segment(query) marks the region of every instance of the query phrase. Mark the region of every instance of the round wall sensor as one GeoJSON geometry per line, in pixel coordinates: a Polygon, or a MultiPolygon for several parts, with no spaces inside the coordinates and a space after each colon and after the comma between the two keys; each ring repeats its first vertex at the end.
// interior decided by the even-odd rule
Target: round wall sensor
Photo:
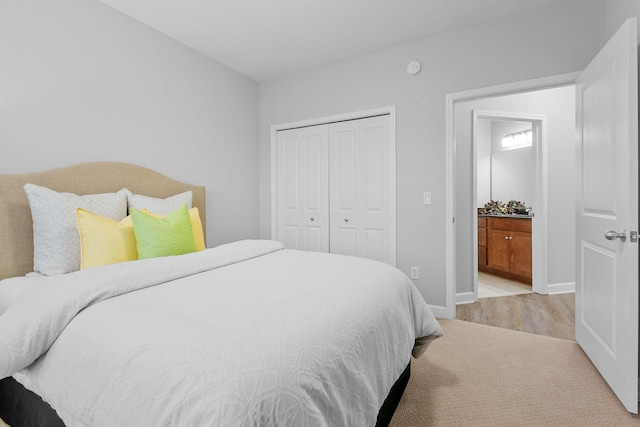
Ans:
{"type": "Polygon", "coordinates": [[[407,69],[408,74],[413,75],[417,74],[420,71],[421,67],[421,63],[415,60],[413,61],[412,61],[408,64],[407,69]]]}

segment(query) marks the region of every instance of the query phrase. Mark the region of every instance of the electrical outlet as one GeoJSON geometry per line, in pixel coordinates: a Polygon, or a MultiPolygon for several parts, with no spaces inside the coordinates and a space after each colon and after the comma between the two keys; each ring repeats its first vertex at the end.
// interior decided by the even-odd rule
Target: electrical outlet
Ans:
{"type": "Polygon", "coordinates": [[[417,267],[411,267],[411,269],[410,276],[412,280],[416,280],[419,279],[419,268],[417,267]]]}

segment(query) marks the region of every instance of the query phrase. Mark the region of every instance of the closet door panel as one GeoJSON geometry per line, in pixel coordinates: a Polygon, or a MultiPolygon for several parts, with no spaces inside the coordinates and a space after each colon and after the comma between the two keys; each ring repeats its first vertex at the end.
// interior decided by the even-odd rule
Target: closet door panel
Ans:
{"type": "Polygon", "coordinates": [[[288,178],[278,180],[279,210],[278,208],[279,221],[279,238],[288,247],[297,249],[300,245],[300,234],[298,225],[300,214],[299,196],[298,161],[299,154],[298,139],[295,135],[283,138],[278,145],[280,163],[279,174],[288,178]]]}
{"type": "Polygon", "coordinates": [[[330,153],[332,149],[336,154],[331,156],[330,164],[331,168],[330,177],[335,186],[340,191],[330,192],[330,197],[333,196],[331,203],[334,210],[347,213],[352,213],[357,209],[356,190],[356,181],[357,165],[356,161],[357,153],[357,146],[356,133],[353,129],[348,129],[343,131],[337,130],[330,140],[330,153]]]}
{"type": "Polygon", "coordinates": [[[306,150],[305,169],[306,169],[305,190],[302,195],[305,197],[305,210],[310,213],[314,212],[318,213],[322,207],[326,206],[324,199],[327,196],[326,191],[326,182],[322,182],[326,179],[326,172],[322,169],[326,169],[327,156],[326,152],[326,140],[320,135],[313,135],[308,137],[305,146],[306,150]]]}
{"type": "Polygon", "coordinates": [[[283,155],[285,173],[288,179],[284,181],[284,208],[289,211],[296,211],[299,207],[299,194],[298,161],[299,153],[298,139],[291,138],[284,140],[284,157],[283,155]]]}
{"type": "Polygon", "coordinates": [[[282,241],[287,248],[327,252],[329,248],[328,227],[328,126],[322,125],[278,132],[277,148],[278,152],[277,178],[278,192],[278,240],[282,241]]]}
{"type": "Polygon", "coordinates": [[[361,129],[361,154],[362,162],[360,182],[363,197],[361,209],[361,222],[363,229],[361,245],[370,258],[384,260],[389,258],[390,238],[390,217],[389,206],[390,188],[392,180],[389,163],[390,153],[385,151],[388,146],[389,132],[388,117],[384,116],[364,120],[360,123],[361,129]]]}
{"type": "Polygon", "coordinates": [[[366,252],[365,257],[376,260],[385,262],[385,233],[383,230],[375,229],[365,229],[364,234],[365,241],[364,248],[366,248],[366,252]]]}
{"type": "Polygon", "coordinates": [[[330,252],[348,255],[358,255],[357,240],[357,174],[358,136],[355,128],[348,121],[329,125],[329,180],[330,212],[330,252]]]}
{"type": "Polygon", "coordinates": [[[329,181],[330,213],[330,252],[348,255],[357,255],[356,212],[357,207],[356,190],[357,135],[355,129],[340,123],[330,125],[329,132],[329,181]]]}
{"type": "Polygon", "coordinates": [[[364,162],[363,167],[363,185],[365,190],[364,195],[364,209],[370,212],[383,210],[384,200],[383,177],[381,172],[383,171],[383,143],[384,133],[382,128],[378,127],[364,128],[363,153],[364,162]]]}
{"type": "Polygon", "coordinates": [[[329,149],[330,181],[329,185],[330,203],[330,252],[353,255],[380,260],[395,265],[395,261],[391,255],[390,229],[391,225],[390,206],[390,194],[391,186],[394,181],[390,164],[392,158],[388,115],[329,124],[329,149]],[[344,236],[347,229],[352,230],[353,240],[349,240],[349,244],[344,236]]]}
{"type": "Polygon", "coordinates": [[[332,250],[331,253],[337,253],[345,255],[358,256],[362,256],[358,253],[357,242],[357,237],[356,230],[354,227],[338,226],[333,228],[333,232],[330,236],[332,250]]]}
{"type": "Polygon", "coordinates": [[[308,250],[328,252],[328,232],[328,223],[329,219],[328,212],[328,157],[327,126],[317,129],[312,129],[302,145],[304,149],[302,164],[305,172],[304,183],[304,190],[300,193],[303,203],[302,216],[304,247],[308,250]]]}
{"type": "Polygon", "coordinates": [[[298,226],[285,225],[283,228],[283,238],[280,240],[285,244],[287,248],[292,249],[300,249],[300,235],[298,226]]]}

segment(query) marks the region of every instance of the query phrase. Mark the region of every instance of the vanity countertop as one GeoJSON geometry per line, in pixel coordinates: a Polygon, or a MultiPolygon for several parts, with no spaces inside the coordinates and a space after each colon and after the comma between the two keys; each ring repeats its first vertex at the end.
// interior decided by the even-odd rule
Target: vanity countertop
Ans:
{"type": "Polygon", "coordinates": [[[478,214],[478,217],[486,217],[507,218],[512,218],[527,219],[531,219],[533,215],[525,215],[515,214],[509,215],[489,214],[478,214]]]}

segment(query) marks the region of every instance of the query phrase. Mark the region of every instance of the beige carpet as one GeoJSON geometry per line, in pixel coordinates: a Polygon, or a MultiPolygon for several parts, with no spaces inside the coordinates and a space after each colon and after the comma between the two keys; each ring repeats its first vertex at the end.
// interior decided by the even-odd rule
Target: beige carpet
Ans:
{"type": "Polygon", "coordinates": [[[440,320],[446,335],[433,342],[421,359],[413,360],[411,378],[391,424],[395,427],[417,426],[640,426],[640,417],[629,415],[575,341],[557,339],[457,320],[440,320]]]}

